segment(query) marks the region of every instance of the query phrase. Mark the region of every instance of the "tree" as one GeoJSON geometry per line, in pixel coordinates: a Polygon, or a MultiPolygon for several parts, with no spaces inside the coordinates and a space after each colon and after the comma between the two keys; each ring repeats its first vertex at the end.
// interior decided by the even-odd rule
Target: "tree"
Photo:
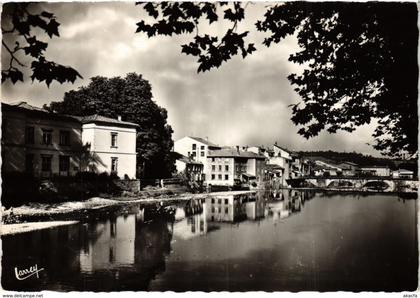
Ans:
{"type": "Polygon", "coordinates": [[[2,83],[9,80],[14,84],[18,81],[24,81],[24,74],[29,62],[32,73],[31,76],[32,81],[37,80],[40,82],[45,82],[49,86],[51,82],[55,80],[60,83],[69,82],[73,82],[78,78],[83,78],[75,69],[58,64],[45,58],[45,52],[48,46],[47,42],[41,41],[46,38],[41,33],[46,33],[50,39],[54,36],[59,37],[58,27],[60,26],[55,17],[52,13],[45,11],[39,12],[38,4],[32,3],[5,3],[3,7],[1,24],[2,34],[2,61],[3,65],[2,72],[2,83]],[[8,59],[8,63],[4,63],[5,60],[8,59]]]}
{"type": "MultiPolygon", "coordinates": [[[[379,2],[357,3],[344,3],[332,2],[324,3],[297,2],[275,3],[267,7],[264,17],[255,24],[256,29],[266,34],[263,44],[268,47],[280,42],[288,35],[295,35],[302,50],[289,56],[289,61],[304,65],[306,69],[300,74],[291,74],[288,78],[301,98],[301,102],[291,105],[292,115],[291,120],[297,125],[303,126],[297,132],[307,138],[317,136],[323,129],[333,134],[339,130],[354,131],[357,126],[370,123],[374,118],[379,121],[373,136],[375,140],[374,148],[389,156],[400,156],[405,153],[414,154],[418,149],[417,84],[418,80],[417,49],[418,32],[416,3],[384,3],[379,2]]],[[[157,35],[192,34],[192,41],[182,45],[182,53],[197,57],[199,73],[219,66],[234,56],[240,54],[244,58],[257,50],[255,44],[245,41],[249,31],[238,32],[238,24],[245,19],[247,3],[193,3],[161,2],[159,3],[138,3],[148,14],[152,22],[146,23],[144,19],[137,23],[137,32],[144,32],[150,37],[157,35]],[[224,19],[233,25],[220,37],[204,34],[200,26],[206,19],[209,24],[220,22],[224,19]]]]}
{"type": "Polygon", "coordinates": [[[81,87],[77,90],[73,90],[65,93],[63,101],[57,102],[53,102],[48,106],[43,107],[49,110],[55,112],[80,116],[99,114],[107,117],[116,118],[119,114],[123,120],[135,123],[140,126],[137,136],[137,163],[140,168],[137,174],[144,178],[163,178],[170,177],[174,169],[174,162],[170,154],[173,146],[172,135],[173,130],[167,123],[167,111],[163,108],[159,107],[152,99],[152,95],[151,86],[147,80],[143,79],[141,75],[134,73],[130,73],[124,78],[119,77],[107,78],[98,76],[91,78],[91,82],[85,87],[81,87]]]}

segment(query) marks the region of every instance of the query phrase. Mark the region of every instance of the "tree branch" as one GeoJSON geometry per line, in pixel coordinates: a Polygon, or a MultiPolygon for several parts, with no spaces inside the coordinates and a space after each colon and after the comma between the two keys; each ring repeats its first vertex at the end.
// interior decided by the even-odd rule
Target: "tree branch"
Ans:
{"type": "Polygon", "coordinates": [[[16,51],[11,51],[10,49],[4,41],[5,40],[2,40],[2,44],[6,49],[9,53],[11,57],[10,66],[11,67],[12,67],[12,63],[14,59],[20,66],[25,67],[27,66],[25,65],[16,58],[14,54],[15,52],[16,51]]]}

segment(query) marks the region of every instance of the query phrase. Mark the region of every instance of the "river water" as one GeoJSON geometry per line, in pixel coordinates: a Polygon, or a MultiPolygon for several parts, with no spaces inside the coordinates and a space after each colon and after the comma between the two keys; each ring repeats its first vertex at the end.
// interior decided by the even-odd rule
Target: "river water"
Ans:
{"type": "Polygon", "coordinates": [[[368,195],[303,192],[285,190],[276,197],[265,193],[222,196],[180,203],[171,207],[168,212],[157,212],[156,207],[132,206],[120,212],[113,211],[77,224],[2,237],[2,287],[8,290],[102,291],[256,291],[392,291],[413,290],[417,288],[418,271],[417,216],[417,199],[402,199],[395,195],[373,194],[368,195]],[[35,265],[43,270],[23,280],[16,279],[15,269],[28,269],[35,265]]]}

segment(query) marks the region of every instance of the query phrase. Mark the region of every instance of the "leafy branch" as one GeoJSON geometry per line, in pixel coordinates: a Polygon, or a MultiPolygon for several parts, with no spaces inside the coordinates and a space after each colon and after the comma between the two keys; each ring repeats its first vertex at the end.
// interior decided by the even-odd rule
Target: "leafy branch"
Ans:
{"type": "Polygon", "coordinates": [[[181,45],[182,53],[198,57],[199,66],[197,72],[204,72],[217,67],[234,56],[240,53],[243,58],[252,53],[256,50],[254,44],[245,42],[248,31],[238,33],[237,28],[238,22],[242,21],[245,17],[245,9],[248,3],[244,6],[239,2],[220,2],[216,4],[208,2],[190,3],[192,2],[162,2],[158,3],[148,2],[147,3],[139,2],[136,4],[141,6],[156,22],[149,24],[142,20],[137,23],[137,28],[136,33],[142,32],[147,34],[149,38],[158,35],[189,34],[195,30],[195,35],[190,43],[181,45]],[[209,25],[219,21],[219,14],[223,14],[223,18],[233,23],[232,26],[224,33],[223,37],[213,36],[207,34],[201,35],[199,33],[198,25],[202,20],[206,19],[209,25]]]}
{"type": "Polygon", "coordinates": [[[45,11],[38,13],[30,13],[31,3],[6,3],[3,7],[3,18],[2,31],[3,37],[2,42],[2,46],[6,51],[10,58],[7,68],[2,69],[2,83],[9,80],[14,84],[18,81],[24,81],[24,69],[29,67],[21,61],[21,57],[26,57],[26,60],[31,60],[30,68],[32,72],[31,77],[32,81],[37,80],[42,83],[44,80],[48,87],[54,79],[60,83],[69,82],[73,83],[78,78],[83,78],[75,69],[58,64],[45,58],[45,52],[49,44],[42,41],[33,33],[34,29],[40,29],[44,32],[51,38],[55,36],[59,37],[58,27],[60,26],[55,17],[52,13],[45,11]],[[9,44],[15,42],[14,48],[9,44]]]}

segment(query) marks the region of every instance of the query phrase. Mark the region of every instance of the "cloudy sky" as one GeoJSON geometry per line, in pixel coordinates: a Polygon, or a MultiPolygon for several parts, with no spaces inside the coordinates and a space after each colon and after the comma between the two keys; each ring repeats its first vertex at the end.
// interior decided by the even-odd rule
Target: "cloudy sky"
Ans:
{"type": "MultiPolygon", "coordinates": [[[[265,3],[249,5],[247,9],[247,21],[239,29],[251,28],[249,39],[255,41],[258,51],[245,59],[238,56],[217,69],[209,72],[197,74],[197,64],[195,58],[181,53],[180,45],[188,40],[188,36],[174,37],[156,37],[149,39],[143,34],[135,34],[136,23],[146,17],[141,8],[129,2],[87,3],[69,3],[42,4],[44,9],[54,13],[60,23],[60,38],[55,38],[50,41],[46,56],[60,64],[69,65],[78,70],[84,79],[77,80],[75,84],[60,85],[54,81],[48,89],[45,84],[33,83],[29,80],[15,85],[7,83],[2,85],[1,96],[3,102],[25,101],[38,106],[62,99],[65,92],[89,84],[89,78],[98,75],[110,77],[115,76],[124,76],[130,72],[140,73],[151,83],[154,99],[159,105],[167,109],[169,118],[168,122],[173,127],[175,140],[187,135],[201,136],[221,145],[269,145],[276,141],[285,147],[296,150],[322,150],[355,151],[367,154],[378,155],[367,143],[372,143],[373,126],[364,126],[351,134],[345,132],[334,134],[323,133],[309,141],[297,134],[297,129],[290,120],[291,112],[288,104],[299,102],[299,98],[286,78],[289,74],[300,70],[286,59],[299,48],[294,37],[289,37],[280,44],[267,48],[260,44],[264,36],[256,31],[254,26],[255,20],[263,15],[265,3]]],[[[210,27],[212,33],[223,32],[223,23],[210,27]]]]}

